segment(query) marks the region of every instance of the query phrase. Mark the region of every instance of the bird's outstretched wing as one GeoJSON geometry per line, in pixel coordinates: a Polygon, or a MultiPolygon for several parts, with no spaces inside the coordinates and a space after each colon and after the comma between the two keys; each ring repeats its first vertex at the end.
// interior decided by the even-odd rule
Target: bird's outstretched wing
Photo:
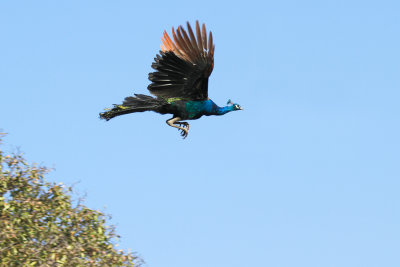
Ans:
{"type": "Polygon", "coordinates": [[[212,33],[209,32],[208,40],[205,26],[203,23],[201,31],[198,21],[196,21],[196,38],[188,21],[187,23],[188,34],[181,25],[177,28],[177,32],[172,28],[173,42],[165,30],[163,36],[160,54],[156,56],[155,61],[151,67],[157,71],[149,73],[149,79],[152,83],[147,88],[153,95],[164,98],[180,98],[190,100],[204,100],[208,99],[208,79],[213,69],[214,61],[213,56],[215,47],[213,43],[212,33]]]}

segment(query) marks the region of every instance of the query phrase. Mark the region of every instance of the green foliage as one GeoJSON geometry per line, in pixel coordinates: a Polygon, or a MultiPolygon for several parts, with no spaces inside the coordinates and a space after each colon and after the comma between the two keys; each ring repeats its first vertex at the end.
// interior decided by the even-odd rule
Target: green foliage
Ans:
{"type": "Polygon", "coordinates": [[[6,155],[0,148],[0,266],[134,266],[140,265],[138,258],[131,253],[116,249],[115,239],[119,237],[114,233],[114,228],[106,225],[106,216],[101,212],[92,210],[79,203],[73,205],[71,200],[70,193],[72,189],[61,184],[47,182],[44,177],[49,172],[47,168],[28,164],[21,154],[6,155]]]}

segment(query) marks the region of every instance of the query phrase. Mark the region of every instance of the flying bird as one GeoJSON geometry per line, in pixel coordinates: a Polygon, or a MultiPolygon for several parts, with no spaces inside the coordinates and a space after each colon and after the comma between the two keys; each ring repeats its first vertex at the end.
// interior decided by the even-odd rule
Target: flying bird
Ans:
{"type": "Polygon", "coordinates": [[[101,119],[109,120],[120,115],[138,112],[149,111],[153,111],[162,114],[173,114],[172,118],[165,121],[169,126],[177,128],[184,139],[188,136],[190,125],[186,120],[193,120],[198,119],[203,116],[216,115],[223,115],[231,111],[242,110],[241,106],[229,100],[226,106],[220,107],[211,100],[208,95],[208,79],[212,72],[214,65],[214,52],[215,48],[211,31],[208,35],[204,23],[201,28],[197,20],[196,23],[196,35],[193,31],[188,21],[187,24],[187,31],[180,25],[176,31],[172,28],[173,41],[165,30],[162,39],[161,51],[156,56],[151,67],[156,71],[148,74],[150,82],[148,89],[154,97],[141,94],[136,94],[125,98],[122,104],[118,105],[114,104],[113,108],[107,110],[99,115],[101,119]]]}

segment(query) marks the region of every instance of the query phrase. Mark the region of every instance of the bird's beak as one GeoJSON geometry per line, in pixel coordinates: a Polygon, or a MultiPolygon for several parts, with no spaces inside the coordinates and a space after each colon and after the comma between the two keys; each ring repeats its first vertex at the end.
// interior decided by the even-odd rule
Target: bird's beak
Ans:
{"type": "Polygon", "coordinates": [[[239,110],[243,110],[242,106],[241,108],[240,106],[239,110]]]}

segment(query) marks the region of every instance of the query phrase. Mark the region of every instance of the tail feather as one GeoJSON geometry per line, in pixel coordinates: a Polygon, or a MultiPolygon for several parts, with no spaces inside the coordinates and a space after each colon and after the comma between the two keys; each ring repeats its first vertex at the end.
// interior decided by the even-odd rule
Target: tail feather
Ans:
{"type": "Polygon", "coordinates": [[[154,98],[150,96],[139,94],[135,94],[135,96],[126,97],[122,104],[118,105],[114,104],[114,107],[111,109],[99,114],[101,119],[109,120],[117,116],[136,112],[153,111],[161,113],[164,106],[168,104],[165,100],[158,98],[154,98]]]}

